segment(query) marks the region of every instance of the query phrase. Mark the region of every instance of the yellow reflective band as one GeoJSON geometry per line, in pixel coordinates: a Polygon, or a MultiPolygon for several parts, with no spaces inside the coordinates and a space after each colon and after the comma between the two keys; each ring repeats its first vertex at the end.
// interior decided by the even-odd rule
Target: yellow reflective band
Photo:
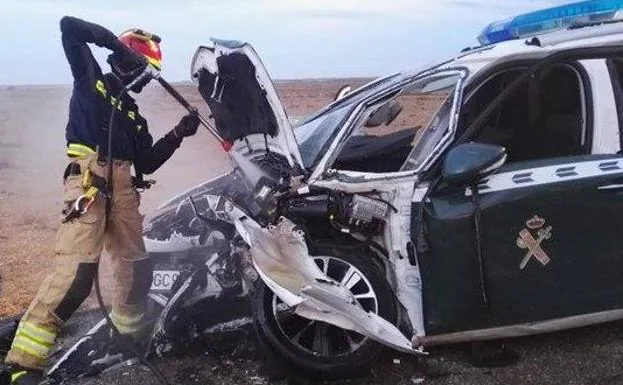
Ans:
{"type": "Polygon", "coordinates": [[[27,374],[27,371],[21,371],[19,372],[13,373],[11,376],[11,383],[15,382],[16,381],[20,378],[27,374]]]}
{"type": "Polygon", "coordinates": [[[107,95],[107,92],[104,84],[101,80],[97,80],[96,85],[96,90],[104,97],[108,96],[107,95]]]}
{"type": "Polygon", "coordinates": [[[29,340],[37,344],[44,346],[48,348],[52,348],[54,345],[54,341],[50,342],[46,340],[42,340],[38,338],[23,331],[18,331],[16,335],[29,340]]]}
{"type": "Polygon", "coordinates": [[[23,322],[19,327],[17,333],[23,332],[27,336],[38,340],[43,343],[47,343],[53,345],[56,339],[56,334],[38,326],[29,322],[23,322]]]}
{"type": "Polygon", "coordinates": [[[87,199],[91,199],[95,197],[97,194],[99,190],[96,187],[92,186],[91,186],[84,194],[87,199]]]}
{"type": "Polygon", "coordinates": [[[142,129],[142,125],[137,125],[136,129],[138,130],[136,131],[140,131],[142,129]]]}
{"type": "Polygon", "coordinates": [[[80,151],[84,153],[89,153],[87,154],[95,153],[95,151],[88,146],[75,143],[70,143],[68,146],[68,148],[73,150],[80,151]]]}
{"type": "MultiPolygon", "coordinates": [[[[115,106],[117,102],[117,98],[111,96],[111,104],[113,107],[115,106]]],[[[119,101],[117,108],[120,112],[122,109],[122,101],[119,101]]]]}
{"type": "Polygon", "coordinates": [[[82,182],[81,184],[84,189],[88,189],[91,185],[91,172],[88,168],[83,174],[82,182]]]}
{"type": "Polygon", "coordinates": [[[12,346],[12,348],[19,350],[29,355],[41,360],[46,360],[47,356],[42,353],[40,353],[35,350],[23,345],[19,343],[14,342],[12,346]]]}
{"type": "Polygon", "coordinates": [[[67,155],[69,156],[82,157],[89,155],[89,153],[85,153],[84,151],[72,149],[68,149],[67,151],[67,155]]]}
{"type": "Polygon", "coordinates": [[[128,111],[128,115],[127,113],[128,117],[132,120],[135,120],[136,116],[135,117],[135,112],[133,111],[128,111]]]}
{"type": "Polygon", "coordinates": [[[126,316],[111,312],[110,317],[114,324],[119,330],[123,334],[128,334],[139,331],[142,324],[144,314],[142,314],[135,316],[126,316]]]}
{"type": "Polygon", "coordinates": [[[52,348],[42,344],[38,343],[25,337],[17,334],[13,342],[12,347],[21,350],[26,353],[30,355],[43,360],[47,359],[49,353],[52,348]]]}
{"type": "Polygon", "coordinates": [[[68,150],[67,153],[68,156],[75,156],[79,157],[85,155],[82,153],[71,150],[68,150]]]}
{"type": "Polygon", "coordinates": [[[135,316],[127,316],[119,314],[115,312],[111,312],[110,316],[112,320],[116,323],[117,320],[121,323],[129,325],[132,324],[137,324],[141,323],[144,315],[140,314],[135,316]]]}
{"type": "Polygon", "coordinates": [[[68,146],[67,150],[67,154],[71,156],[84,156],[92,154],[96,153],[95,152],[94,150],[87,146],[75,143],[70,143],[68,146]]]}

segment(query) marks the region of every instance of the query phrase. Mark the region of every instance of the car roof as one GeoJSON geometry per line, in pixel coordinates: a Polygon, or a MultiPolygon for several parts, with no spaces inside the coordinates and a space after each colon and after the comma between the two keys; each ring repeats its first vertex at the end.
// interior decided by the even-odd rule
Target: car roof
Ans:
{"type": "MultiPolygon", "coordinates": [[[[490,45],[467,49],[461,52],[451,59],[436,64],[423,71],[438,70],[449,68],[460,67],[468,68],[470,78],[487,68],[508,62],[525,59],[538,59],[546,56],[554,52],[586,47],[623,46],[623,22],[615,22],[554,31],[526,38],[506,41],[490,45]]],[[[409,76],[422,70],[414,72],[409,72],[409,76]]]]}

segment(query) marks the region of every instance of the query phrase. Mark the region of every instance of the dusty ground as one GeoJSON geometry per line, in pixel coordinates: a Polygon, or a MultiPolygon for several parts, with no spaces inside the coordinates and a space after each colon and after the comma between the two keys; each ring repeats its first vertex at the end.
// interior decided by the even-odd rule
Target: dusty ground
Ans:
{"type": "MultiPolygon", "coordinates": [[[[69,89],[65,87],[3,87],[0,91],[0,318],[20,312],[29,302],[49,268],[53,253],[52,247],[60,210],[61,176],[65,164],[63,131],[66,119],[69,89]]],[[[620,322],[607,325],[548,335],[521,339],[512,342],[512,347],[522,355],[521,360],[513,366],[491,369],[476,368],[470,365],[464,345],[432,350],[432,364],[444,374],[439,377],[422,370],[416,359],[399,355],[388,351],[368,376],[339,384],[439,384],[597,384],[623,383],[623,337],[620,322]]],[[[156,360],[156,364],[171,382],[179,384],[265,384],[269,382],[251,333],[246,331],[222,340],[210,340],[182,357],[156,360]]],[[[169,196],[219,174],[228,168],[227,159],[212,139],[203,131],[194,137],[186,140],[181,149],[154,176],[159,182],[154,188],[143,195],[143,212],[148,212],[169,196]]],[[[301,116],[324,105],[345,81],[328,82],[283,82],[278,84],[278,89],[290,116],[301,116]]],[[[172,127],[185,112],[162,90],[153,86],[139,97],[139,103],[151,123],[150,128],[155,137],[159,137],[172,127]]],[[[96,378],[80,381],[85,384],[156,384],[154,378],[140,366],[115,369],[96,378]]],[[[270,381],[279,384],[312,384],[304,378],[270,381]]],[[[192,87],[179,87],[192,101],[199,103],[199,97],[192,87]]]]}

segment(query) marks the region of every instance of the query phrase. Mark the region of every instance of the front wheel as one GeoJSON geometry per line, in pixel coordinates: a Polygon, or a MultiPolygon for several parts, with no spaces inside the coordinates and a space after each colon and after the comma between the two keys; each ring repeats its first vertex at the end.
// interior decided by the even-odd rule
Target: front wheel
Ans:
{"type": "MultiPolygon", "coordinates": [[[[253,317],[256,330],[261,341],[290,366],[312,376],[327,379],[336,379],[361,375],[367,372],[382,350],[383,346],[362,335],[322,322],[310,320],[296,315],[293,310],[286,305],[260,280],[253,299],[253,317]]],[[[313,258],[320,269],[328,276],[349,288],[363,309],[377,314],[395,324],[397,316],[396,304],[392,290],[381,271],[370,260],[371,256],[363,250],[344,250],[330,248],[323,250],[317,250],[313,258]]]]}

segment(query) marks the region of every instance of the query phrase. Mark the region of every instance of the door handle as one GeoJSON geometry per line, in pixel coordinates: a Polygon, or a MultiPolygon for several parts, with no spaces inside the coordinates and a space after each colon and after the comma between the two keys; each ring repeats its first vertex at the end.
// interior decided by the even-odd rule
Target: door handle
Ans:
{"type": "Polygon", "coordinates": [[[598,190],[607,190],[605,191],[611,190],[609,191],[618,190],[623,190],[623,183],[616,183],[618,184],[613,184],[598,186],[598,190]]]}

